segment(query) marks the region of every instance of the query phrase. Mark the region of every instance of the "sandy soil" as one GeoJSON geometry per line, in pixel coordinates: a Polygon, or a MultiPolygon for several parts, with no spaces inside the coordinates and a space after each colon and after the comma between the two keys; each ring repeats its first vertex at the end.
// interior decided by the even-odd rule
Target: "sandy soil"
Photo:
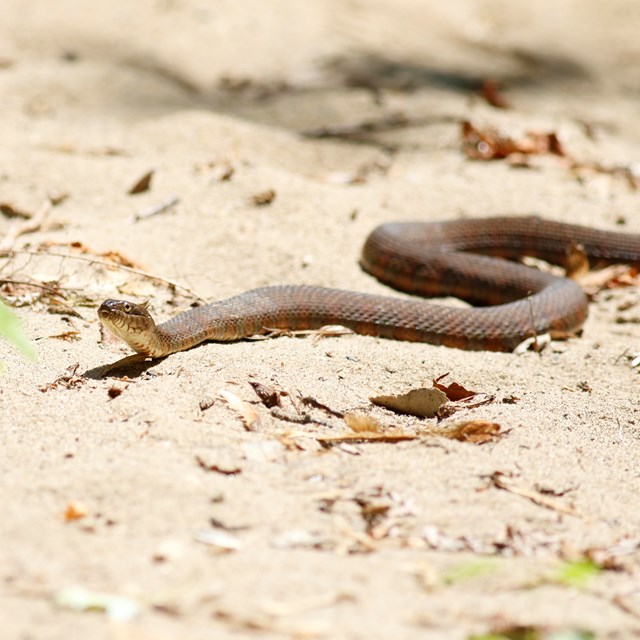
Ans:
{"type": "MultiPolygon", "coordinates": [[[[14,282],[2,295],[23,303],[16,310],[38,349],[34,364],[3,344],[0,401],[2,488],[0,492],[0,618],[3,638],[457,638],[527,625],[539,630],[584,630],[608,639],[640,635],[639,380],[629,361],[639,346],[638,290],[620,288],[596,295],[582,338],[552,345],[540,355],[477,353],[355,336],[280,339],[203,346],[168,358],[128,377],[100,377],[100,368],[128,354],[126,347],[100,338],[95,306],[105,297],[149,298],[154,315],[167,317],[193,300],[188,291],[80,259],[114,251],[144,270],[175,282],[207,300],[266,284],[309,283],[380,292],[387,290],[356,266],[362,241],[376,224],[390,220],[537,213],[555,219],[639,233],[638,194],[625,172],[571,170],[565,157],[533,157],[529,168],[469,160],[460,148],[461,118],[520,137],[527,131],[555,131],[573,159],[631,170],[640,153],[638,4],[628,1],[537,2],[534,7],[496,0],[439,3],[323,0],[105,2],[4,0],[0,44],[0,201],[33,214],[51,194],[67,194],[37,232],[20,236],[12,248],[70,254],[75,241],[89,251],[68,259],[21,253],[2,260],[0,278],[14,282]],[[369,404],[370,396],[416,388],[449,371],[449,379],[495,399],[452,417],[498,422],[507,435],[481,446],[428,435],[403,442],[321,446],[318,439],[350,433],[342,418],[302,402],[309,397],[337,412],[361,411],[406,434],[425,434],[437,421],[400,416],[369,404]],[[303,137],[302,131],[386,121],[400,113],[408,122],[348,139],[303,137]],[[58,281],[68,298],[59,312],[16,281],[58,281]],[[476,95],[486,78],[499,80],[513,109],[498,110],[476,95]],[[231,392],[260,417],[249,431],[223,396],[231,392]],[[251,386],[257,382],[281,392],[282,408],[267,409],[251,386]],[[592,577],[577,586],[566,576],[589,556],[596,564],[592,577]],[[133,221],[134,216],[175,197],[179,202],[159,215],[133,221]],[[150,189],[136,196],[126,192],[149,170],[155,170],[150,189]],[[273,190],[272,203],[258,206],[254,197],[273,190]],[[54,338],[72,330],[75,341],[54,338]]],[[[0,213],[0,235],[17,221],[0,213]]]]}

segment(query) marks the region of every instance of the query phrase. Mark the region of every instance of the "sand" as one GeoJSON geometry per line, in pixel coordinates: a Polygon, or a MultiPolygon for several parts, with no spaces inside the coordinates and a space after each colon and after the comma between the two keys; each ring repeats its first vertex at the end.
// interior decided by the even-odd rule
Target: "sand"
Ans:
{"type": "MultiPolygon", "coordinates": [[[[198,297],[210,301],[270,283],[307,283],[375,292],[388,291],[357,266],[366,233],[383,221],[535,213],[557,220],[640,234],[632,171],[640,150],[637,116],[640,11],[633,2],[537,2],[532,8],[495,0],[438,3],[307,1],[85,3],[4,0],[0,44],[0,201],[30,214],[64,193],[37,231],[17,237],[12,248],[23,252],[0,262],[0,279],[14,282],[18,317],[39,351],[34,363],[1,342],[0,411],[2,482],[0,493],[0,618],[3,638],[458,638],[528,625],[536,630],[583,630],[608,639],[640,634],[638,371],[630,363],[640,344],[637,289],[619,287],[596,294],[582,337],[523,354],[472,352],[358,336],[302,337],[203,345],[124,376],[101,375],[102,367],[130,353],[125,345],[101,338],[95,307],[107,296],[149,301],[154,315],[166,319],[198,297]],[[461,149],[460,120],[522,138],[529,131],[555,133],[580,169],[553,153],[529,158],[529,167],[470,160],[461,149]],[[419,388],[442,374],[479,394],[444,422],[395,414],[371,404],[369,397],[419,388]],[[389,432],[420,436],[400,442],[321,443],[351,433],[339,413],[371,414],[389,432]],[[503,436],[481,445],[428,435],[453,420],[482,420],[500,425],[503,436]],[[178,284],[178,288],[92,262],[106,252],[129,259],[136,268],[178,284]],[[512,109],[495,109],[476,92],[484,79],[497,80],[512,109]],[[67,297],[46,302],[18,283],[56,281],[67,297]],[[356,137],[304,137],[301,132],[341,128],[356,128],[356,137]],[[270,409],[259,399],[252,382],[274,390],[282,406],[270,409]],[[401,124],[358,134],[358,123],[394,121],[401,124]],[[150,189],[130,196],[132,184],[153,170],[150,189]],[[135,217],[170,200],[178,202],[152,217],[135,217]],[[40,247],[68,258],[30,254],[40,247]]],[[[0,213],[0,236],[19,221],[0,213]]]]}

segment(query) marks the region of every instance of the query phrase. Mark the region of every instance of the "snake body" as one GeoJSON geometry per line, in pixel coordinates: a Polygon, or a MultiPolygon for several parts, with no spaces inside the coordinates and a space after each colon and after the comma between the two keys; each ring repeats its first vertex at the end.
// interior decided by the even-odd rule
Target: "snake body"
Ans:
{"type": "Polygon", "coordinates": [[[276,329],[313,329],[332,324],[343,325],[357,333],[400,340],[417,341],[470,350],[511,351],[526,338],[544,332],[572,333],[579,329],[587,317],[588,300],[580,287],[573,280],[495,257],[518,259],[527,254],[564,267],[577,248],[593,262],[640,264],[640,235],[598,230],[532,217],[506,217],[426,223],[389,223],[376,228],[366,240],[360,261],[363,268],[380,280],[400,290],[425,296],[454,295],[481,307],[453,308],[424,301],[306,285],[286,285],[258,288],[227,299],[191,309],[157,326],[145,306],[117,300],[104,300],[97,313],[103,324],[140,354],[154,358],[190,348],[205,341],[234,341],[276,329]]]}

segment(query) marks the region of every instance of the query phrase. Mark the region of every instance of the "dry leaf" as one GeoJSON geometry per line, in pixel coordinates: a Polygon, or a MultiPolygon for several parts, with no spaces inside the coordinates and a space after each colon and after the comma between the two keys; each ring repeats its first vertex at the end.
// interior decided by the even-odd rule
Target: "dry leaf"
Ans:
{"type": "Polygon", "coordinates": [[[34,214],[21,209],[9,203],[5,202],[0,202],[0,212],[4,215],[9,218],[19,218],[27,220],[33,216],[34,214]]]}
{"type": "Polygon", "coordinates": [[[254,407],[247,402],[242,401],[238,396],[231,392],[223,389],[218,392],[221,398],[226,401],[230,408],[232,408],[239,416],[242,421],[245,428],[249,431],[253,431],[257,429],[260,423],[259,416],[254,407]]]}
{"type": "Polygon", "coordinates": [[[496,423],[480,420],[472,420],[454,423],[432,432],[435,435],[457,440],[461,442],[468,442],[476,444],[483,444],[489,442],[495,442],[504,436],[509,431],[502,431],[502,427],[496,423]]]}
{"type": "Polygon", "coordinates": [[[128,191],[127,193],[130,195],[134,195],[142,193],[146,191],[150,188],[151,182],[154,175],[154,170],[150,170],[134,183],[128,191]]]}
{"type": "Polygon", "coordinates": [[[67,522],[75,521],[83,518],[87,515],[88,511],[85,505],[80,502],[74,501],[70,501],[67,505],[64,514],[64,520],[67,522]]]}
{"type": "Polygon", "coordinates": [[[387,408],[396,412],[422,417],[432,418],[436,416],[440,407],[447,402],[447,396],[441,390],[434,388],[419,388],[412,390],[405,394],[380,396],[369,398],[373,403],[387,408]]]}
{"type": "Polygon", "coordinates": [[[252,387],[266,408],[271,408],[277,406],[281,406],[281,396],[286,395],[284,392],[277,390],[273,387],[254,381],[249,381],[249,383],[252,387]]]}
{"type": "Polygon", "coordinates": [[[351,430],[357,433],[367,432],[370,433],[379,433],[381,430],[381,424],[375,417],[365,414],[353,412],[344,413],[344,421],[351,430]]]}
{"type": "Polygon", "coordinates": [[[64,373],[52,382],[41,385],[37,388],[42,392],[46,392],[60,388],[65,388],[67,389],[76,388],[86,383],[86,378],[77,374],[79,367],[79,363],[75,363],[67,368],[64,373]]]}
{"type": "Polygon", "coordinates": [[[456,382],[453,382],[448,385],[444,385],[439,382],[450,374],[446,373],[433,380],[433,387],[445,393],[448,400],[453,401],[457,401],[477,395],[477,392],[468,390],[456,382]]]}
{"type": "Polygon", "coordinates": [[[468,121],[462,121],[462,148],[469,158],[480,160],[492,160],[506,158],[513,154],[531,155],[550,154],[561,156],[567,156],[557,136],[554,132],[545,133],[529,132],[522,138],[515,140],[500,133],[493,127],[479,128],[468,121]]]}

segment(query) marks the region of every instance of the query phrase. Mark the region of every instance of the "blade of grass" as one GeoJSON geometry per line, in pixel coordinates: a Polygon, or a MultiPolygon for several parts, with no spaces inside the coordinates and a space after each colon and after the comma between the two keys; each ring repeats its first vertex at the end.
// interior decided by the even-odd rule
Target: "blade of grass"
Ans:
{"type": "Polygon", "coordinates": [[[34,347],[25,334],[18,319],[12,311],[0,299],[0,337],[4,337],[8,342],[14,346],[24,355],[33,361],[36,357],[36,352],[34,347]]]}

